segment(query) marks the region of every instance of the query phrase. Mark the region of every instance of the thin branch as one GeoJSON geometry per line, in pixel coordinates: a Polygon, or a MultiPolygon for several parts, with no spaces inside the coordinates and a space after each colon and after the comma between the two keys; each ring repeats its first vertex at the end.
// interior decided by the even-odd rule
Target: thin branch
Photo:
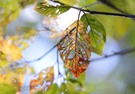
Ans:
{"type": "Polygon", "coordinates": [[[59,60],[59,53],[57,48],[57,63],[58,71],[58,75],[62,74],[60,72],[59,60]]]}
{"type": "Polygon", "coordinates": [[[47,55],[56,47],[68,36],[68,34],[72,33],[72,30],[73,32],[75,28],[73,28],[70,32],[63,37],[59,42],[46,52],[41,56],[39,58],[29,61],[28,61],[25,59],[24,58],[25,62],[30,63],[38,61],[45,57],[47,55]]]}
{"type": "Polygon", "coordinates": [[[30,63],[35,62],[40,60],[50,53],[54,48],[58,46],[59,43],[55,45],[50,49],[41,56],[38,58],[30,61],[26,61],[24,62],[30,63]]]}
{"type": "MultiPolygon", "coordinates": [[[[103,15],[114,16],[124,17],[129,18],[135,18],[135,15],[128,14],[122,13],[124,14],[118,13],[106,12],[94,11],[90,10],[77,7],[67,5],[68,7],[81,11],[87,12],[91,14],[103,15]]],[[[64,4],[58,1],[54,1],[52,2],[58,3],[63,5],[64,4]]]]}
{"type": "Polygon", "coordinates": [[[118,52],[112,53],[114,54],[106,55],[104,56],[99,58],[91,59],[90,62],[93,62],[105,59],[115,56],[119,55],[120,56],[121,56],[131,53],[135,52],[135,47],[133,48],[126,49],[118,52]]]}
{"type": "MultiPolygon", "coordinates": [[[[115,10],[124,14],[128,15],[130,14],[122,10],[117,7],[112,3],[108,0],[97,0],[99,1],[111,8],[115,10]]],[[[133,20],[135,20],[134,18],[133,20]]]]}
{"type": "Polygon", "coordinates": [[[101,12],[97,11],[85,10],[81,10],[87,12],[91,14],[106,15],[111,16],[116,16],[129,18],[135,18],[135,15],[125,14],[116,13],[108,12],[101,12]]]}

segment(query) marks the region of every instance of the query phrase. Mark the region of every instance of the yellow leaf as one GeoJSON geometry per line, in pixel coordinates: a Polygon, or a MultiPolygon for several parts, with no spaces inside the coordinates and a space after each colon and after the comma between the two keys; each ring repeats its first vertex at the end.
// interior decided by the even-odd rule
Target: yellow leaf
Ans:
{"type": "Polygon", "coordinates": [[[15,61],[16,61],[22,58],[22,54],[20,48],[13,44],[8,43],[6,40],[0,40],[0,52],[1,52],[7,55],[10,60],[15,61]]]}

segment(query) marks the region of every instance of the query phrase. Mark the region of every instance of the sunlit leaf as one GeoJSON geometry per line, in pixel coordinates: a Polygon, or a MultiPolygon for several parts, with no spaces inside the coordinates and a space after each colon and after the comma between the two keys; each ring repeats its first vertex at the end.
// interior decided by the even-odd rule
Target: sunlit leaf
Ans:
{"type": "Polygon", "coordinates": [[[74,75],[76,77],[77,77],[86,70],[89,64],[89,59],[91,54],[91,50],[90,39],[88,34],[85,30],[85,28],[82,22],[80,21],[76,21],[72,24],[64,31],[66,35],[65,37],[61,39],[61,41],[58,46],[58,50],[60,51],[60,55],[62,59],[65,64],[65,67],[71,71],[74,75]]]}
{"type": "Polygon", "coordinates": [[[17,76],[12,78],[12,82],[17,88],[19,93],[20,92],[21,92],[22,89],[21,89],[24,82],[24,74],[20,74],[17,76]]]}
{"type": "Polygon", "coordinates": [[[25,71],[23,71],[23,67],[21,72],[17,72],[18,70],[17,71],[18,67],[20,71],[20,69],[18,66],[16,70],[16,68],[13,69],[13,66],[8,67],[10,68],[4,69],[3,67],[3,71],[1,68],[0,71],[1,71],[0,76],[0,84],[7,84],[11,85],[15,88],[17,88],[15,89],[19,92],[21,92],[23,83],[24,83],[24,77],[25,71]]]}
{"type": "Polygon", "coordinates": [[[47,16],[51,17],[55,17],[67,11],[68,9],[69,11],[69,7],[64,5],[55,5],[57,6],[50,5],[46,2],[38,2],[35,7],[35,10],[41,14],[47,16]]]}
{"type": "Polygon", "coordinates": [[[50,88],[46,93],[47,94],[60,94],[59,88],[57,84],[53,84],[50,88]]]}
{"type": "Polygon", "coordinates": [[[12,21],[16,18],[17,18],[17,17],[19,13],[20,9],[18,2],[13,2],[9,0],[6,0],[3,2],[4,1],[0,1],[0,8],[1,6],[0,11],[0,19],[1,17],[0,22],[0,27],[7,25],[8,23],[12,21]]]}
{"type": "Polygon", "coordinates": [[[87,31],[89,32],[89,37],[91,40],[92,53],[93,52],[95,52],[97,54],[102,55],[103,50],[105,42],[106,42],[106,32],[104,27],[98,19],[94,16],[90,14],[85,14],[81,17],[81,21],[84,23],[85,27],[87,27],[87,31]]]}
{"type": "Polygon", "coordinates": [[[77,80],[83,85],[85,82],[86,74],[84,73],[82,73],[77,80]]]}
{"type": "Polygon", "coordinates": [[[22,58],[22,54],[20,48],[13,44],[8,43],[8,41],[4,40],[0,40],[0,52],[1,52],[7,55],[9,58],[10,59],[13,61],[14,61],[18,60],[22,58]]]}
{"type": "Polygon", "coordinates": [[[16,87],[13,87],[15,86],[7,83],[0,83],[0,94],[15,94],[17,90],[16,87]]]}
{"type": "Polygon", "coordinates": [[[77,0],[80,7],[81,6],[83,7],[89,5],[92,3],[96,2],[98,0],[77,0]]]}
{"type": "Polygon", "coordinates": [[[55,0],[65,4],[69,5],[73,5],[77,3],[77,0],[55,0]]]}

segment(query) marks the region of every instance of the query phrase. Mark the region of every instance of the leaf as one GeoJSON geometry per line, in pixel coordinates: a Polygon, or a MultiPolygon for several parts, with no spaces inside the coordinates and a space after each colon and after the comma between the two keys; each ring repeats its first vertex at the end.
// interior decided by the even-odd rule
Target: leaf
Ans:
{"type": "Polygon", "coordinates": [[[82,86],[81,82],[80,82],[76,79],[75,79],[69,78],[71,79],[67,79],[72,83],[75,84],[76,83],[80,85],[78,86],[82,86]]]}
{"type": "Polygon", "coordinates": [[[0,12],[0,19],[1,17],[0,22],[0,27],[4,27],[5,26],[15,19],[16,19],[19,13],[20,9],[18,2],[19,1],[14,2],[10,0],[5,0],[4,2],[0,1],[0,7],[1,5],[0,12]]]}
{"type": "Polygon", "coordinates": [[[1,52],[7,55],[9,58],[10,59],[13,61],[16,61],[22,58],[21,48],[20,50],[20,48],[13,44],[8,43],[8,41],[4,40],[0,40],[0,52],[1,52]]]}
{"type": "Polygon", "coordinates": [[[93,52],[95,52],[97,54],[102,55],[103,50],[105,42],[106,42],[106,32],[104,27],[98,19],[94,16],[90,14],[85,14],[81,17],[81,21],[84,23],[85,27],[87,27],[87,31],[89,32],[89,36],[91,40],[92,53],[93,52]]]}
{"type": "Polygon", "coordinates": [[[55,0],[65,4],[69,5],[73,5],[77,3],[77,0],[55,0]]]}
{"type": "Polygon", "coordinates": [[[0,94],[15,94],[17,90],[14,86],[15,85],[13,85],[6,83],[0,83],[0,94]]]}
{"type": "Polygon", "coordinates": [[[98,0],[78,0],[78,2],[79,6],[83,7],[91,4],[92,3],[96,2],[98,0]]]}
{"type": "Polygon", "coordinates": [[[19,93],[20,91],[21,93],[22,86],[24,82],[24,74],[20,74],[17,76],[12,78],[12,82],[17,88],[19,93]]]}
{"type": "Polygon", "coordinates": [[[85,81],[86,76],[85,78],[85,73],[83,73],[79,76],[78,81],[83,85],[85,81]]]}
{"type": "Polygon", "coordinates": [[[59,88],[57,84],[53,84],[50,88],[46,93],[47,94],[61,94],[59,90],[59,88]]]}
{"type": "Polygon", "coordinates": [[[82,22],[80,21],[76,21],[72,24],[64,31],[66,35],[64,38],[62,38],[58,46],[58,49],[60,53],[60,55],[62,59],[65,64],[65,67],[71,71],[74,75],[75,77],[79,77],[80,74],[84,72],[87,68],[89,64],[89,60],[91,53],[91,48],[89,35],[87,33],[84,28],[85,28],[82,22]]]}
{"type": "Polygon", "coordinates": [[[85,73],[82,73],[77,79],[69,78],[67,80],[74,84],[76,84],[76,83],[80,86],[82,87],[85,81],[85,73]]]}
{"type": "MultiPolygon", "coordinates": [[[[17,18],[19,14],[21,9],[23,8],[21,7],[24,7],[29,4],[31,4],[35,2],[35,0],[17,0],[13,2],[12,0],[4,0],[4,2],[1,0],[0,1],[0,19],[1,17],[0,22],[0,27],[4,27],[5,26],[9,24],[9,23],[17,18]]],[[[1,28],[0,29],[1,31],[1,28]]]]}
{"type": "Polygon", "coordinates": [[[50,67],[48,68],[47,68],[43,70],[39,73],[37,78],[32,79],[30,82],[30,94],[34,94],[35,91],[39,91],[38,92],[45,90],[44,91],[50,90],[49,89],[51,86],[54,79],[54,67],[50,67]],[[38,87],[40,88],[35,88],[38,87]],[[47,84],[44,84],[45,83],[47,84]]]}
{"type": "MultiPolygon", "coordinates": [[[[15,94],[20,94],[19,92],[21,92],[22,86],[24,82],[24,78],[25,74],[24,75],[25,71],[22,72],[23,68],[22,68],[21,72],[17,73],[19,72],[15,72],[18,71],[18,66],[16,70],[16,68],[13,68],[13,66],[11,67],[7,67],[0,69],[1,73],[0,71],[0,84],[6,84],[13,85],[11,86],[16,88],[16,90],[18,90],[18,93],[15,94]],[[13,69],[10,69],[11,68],[13,69]]],[[[14,94],[16,93],[12,93],[14,94]]],[[[19,69],[20,71],[20,68],[19,69]]]]}
{"type": "Polygon", "coordinates": [[[69,10],[69,7],[64,5],[55,5],[57,6],[50,5],[46,2],[38,2],[35,7],[35,10],[41,14],[47,16],[51,17],[55,17],[69,10]]]}

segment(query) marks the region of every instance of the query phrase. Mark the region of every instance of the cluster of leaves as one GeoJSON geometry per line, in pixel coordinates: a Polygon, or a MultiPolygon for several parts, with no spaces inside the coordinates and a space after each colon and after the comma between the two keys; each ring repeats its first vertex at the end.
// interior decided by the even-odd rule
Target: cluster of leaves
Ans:
{"type": "Polygon", "coordinates": [[[21,9],[26,6],[30,4],[34,3],[34,0],[18,0],[14,2],[10,0],[5,0],[4,2],[1,0],[0,1],[0,19],[1,17],[0,22],[0,28],[1,26],[0,30],[1,32],[2,28],[5,28],[9,23],[17,18],[21,9]]]}
{"type": "MultiPolygon", "coordinates": [[[[104,44],[106,40],[106,34],[105,30],[103,26],[100,22],[95,16],[88,14],[84,12],[84,13],[81,18],[76,21],[69,26],[62,32],[64,37],[61,39],[59,44],[58,45],[58,50],[60,51],[60,55],[62,59],[65,64],[65,67],[69,69],[74,75],[76,77],[77,77],[83,72],[86,70],[88,65],[89,65],[89,61],[91,52],[94,52],[100,55],[102,55],[103,47],[104,49],[104,44]]],[[[65,0],[60,0],[61,3],[55,6],[51,5],[45,0],[44,1],[38,2],[35,7],[35,10],[42,14],[42,15],[47,16],[54,17],[62,13],[66,12],[69,8],[70,6],[67,5],[72,5],[70,1],[68,2],[64,1],[65,0]],[[66,2],[66,4],[64,3],[66,2]]]]}
{"type": "MultiPolygon", "coordinates": [[[[83,74],[88,67],[88,66],[90,62],[91,52],[93,52],[99,55],[102,55],[102,53],[106,39],[106,33],[104,27],[98,19],[98,18],[93,15],[83,12],[85,11],[79,11],[84,13],[83,14],[82,16],[78,15],[78,19],[66,28],[62,33],[58,33],[54,34],[54,37],[58,35],[62,37],[59,43],[57,44],[58,50],[63,61],[66,69],[68,70],[66,74],[66,79],[64,76],[64,82],[59,87],[58,85],[53,83],[54,79],[54,71],[53,67],[49,67],[49,68],[43,70],[39,73],[37,78],[33,78],[30,83],[30,93],[33,94],[36,92],[39,94],[45,93],[50,94],[54,94],[52,93],[58,94],[62,93],[67,94],[71,93],[74,94],[81,94],[85,92],[84,89],[83,85],[85,78],[85,76],[80,74],[83,74]]],[[[0,5],[0,11],[1,9],[0,16],[1,17],[0,22],[0,34],[2,31],[3,35],[0,35],[0,66],[3,67],[8,68],[10,67],[6,67],[9,63],[9,61],[14,63],[23,58],[22,53],[22,51],[29,45],[24,41],[21,40],[24,39],[28,39],[32,36],[36,35],[35,30],[30,28],[24,28],[20,30],[24,29],[29,32],[25,34],[18,36],[18,35],[10,37],[9,36],[3,37],[4,36],[3,29],[6,26],[18,16],[20,10],[25,6],[34,2],[33,0],[19,0],[13,3],[9,0],[4,1],[6,2],[1,2],[0,5]],[[14,6],[14,10],[10,10],[11,6],[14,6]]],[[[35,10],[41,14],[47,17],[52,17],[52,18],[56,17],[61,14],[68,11],[74,4],[78,4],[78,5],[83,6],[88,3],[92,3],[94,0],[93,1],[89,0],[77,0],[58,0],[56,1],[54,0],[55,4],[47,0],[37,0],[35,7],[35,10]],[[85,4],[81,5],[81,1],[85,4]]],[[[24,81],[24,73],[27,71],[20,72],[16,72],[23,69],[24,68],[15,68],[15,70],[15,74],[11,73],[11,75],[19,75],[19,77],[12,77],[10,76],[6,78],[13,78],[13,82],[14,82],[18,89],[18,94],[20,93],[22,85],[24,81]]],[[[0,74],[0,80],[5,78],[5,74],[9,72],[10,70],[9,68],[8,72],[7,70],[0,74]]],[[[16,92],[16,88],[14,91],[16,92]]]]}
{"type": "MultiPolygon", "coordinates": [[[[81,92],[85,92],[81,89],[78,89],[78,91],[72,83],[76,83],[82,87],[83,89],[81,81],[82,82],[84,82],[84,79],[82,80],[72,78],[73,76],[78,78],[84,72],[87,68],[90,62],[91,51],[99,55],[102,55],[102,53],[106,39],[106,34],[104,26],[101,23],[96,17],[90,14],[83,12],[84,13],[78,20],[74,22],[69,26],[61,33],[59,33],[53,34],[53,37],[61,36],[62,37],[60,41],[57,46],[58,46],[58,50],[66,68],[69,70],[66,76],[65,82],[62,83],[60,87],[56,86],[58,85],[56,84],[51,85],[51,89],[48,89],[47,94],[51,94],[55,92],[55,94],[59,94],[63,92],[64,94],[68,94],[69,93],[68,88],[74,87],[74,90],[70,90],[70,94],[71,92],[74,94],[81,94],[81,92]],[[68,77],[68,75],[70,72],[72,73],[70,77],[68,77]]],[[[35,10],[41,14],[45,16],[54,17],[56,17],[61,14],[69,10],[70,6],[68,5],[72,5],[76,3],[78,2],[75,0],[72,2],[71,2],[68,0],[59,0],[55,2],[61,2],[54,5],[51,4],[46,0],[43,1],[39,1],[35,6],[35,10]]],[[[43,84],[46,80],[47,82],[46,78],[47,74],[46,74],[45,78],[39,77],[35,80],[33,80],[35,84],[33,85],[37,86],[38,85],[43,86],[43,84]],[[40,80],[41,78],[45,80],[44,82],[43,82],[40,80]],[[37,83],[35,82],[38,81],[37,83]]],[[[46,90],[44,87],[44,91],[46,90]]],[[[85,77],[84,74],[83,77],[85,77]]],[[[48,86],[45,87],[48,88],[48,86]]],[[[51,82],[53,81],[52,79],[51,82]]]]}

